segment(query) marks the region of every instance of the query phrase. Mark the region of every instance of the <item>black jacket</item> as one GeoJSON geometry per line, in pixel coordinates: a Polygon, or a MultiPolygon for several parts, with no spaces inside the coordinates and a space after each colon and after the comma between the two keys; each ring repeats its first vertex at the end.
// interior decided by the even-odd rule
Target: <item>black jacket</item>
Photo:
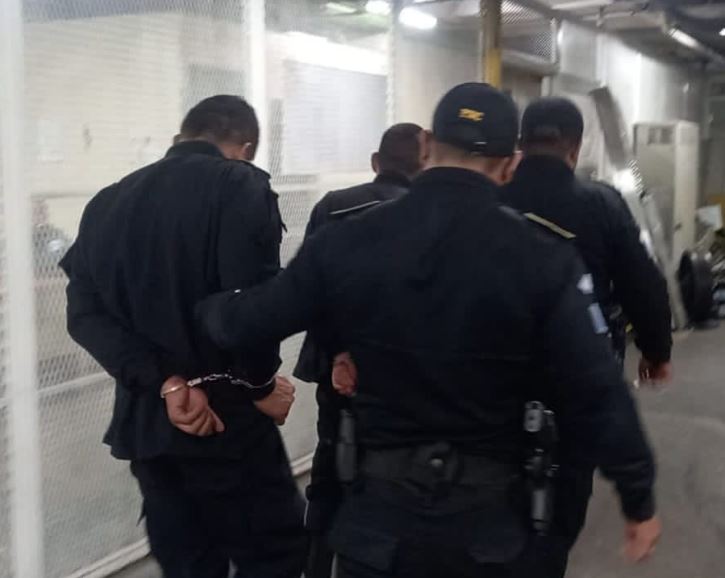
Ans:
{"type": "MultiPolygon", "coordinates": [[[[359,215],[366,210],[379,205],[380,203],[398,198],[408,191],[411,181],[404,176],[388,173],[377,175],[373,182],[327,193],[313,208],[305,233],[305,239],[318,232],[327,223],[338,222],[359,215]]],[[[328,353],[322,350],[314,339],[312,333],[308,333],[303,344],[298,361],[293,374],[303,381],[319,383],[329,377],[332,361],[328,353]]]]}
{"type": "Polygon", "coordinates": [[[666,281],[640,240],[640,231],[620,193],[603,183],[580,181],[563,161],[549,156],[534,156],[523,159],[512,182],[501,190],[501,201],[523,213],[533,213],[575,235],[575,242],[593,278],[597,299],[606,309],[620,305],[635,331],[637,344],[646,359],[655,362],[669,361],[671,354],[671,314],[666,281]]]}
{"type": "Polygon", "coordinates": [[[499,206],[494,185],[483,176],[462,169],[438,168],[422,173],[407,195],[373,209],[339,226],[330,225],[308,240],[284,272],[261,287],[246,292],[221,294],[205,300],[197,310],[203,325],[220,347],[254,346],[253,336],[273,343],[325,320],[356,361],[359,381],[355,403],[360,444],[364,447],[395,447],[440,441],[453,442],[463,450],[514,464],[520,462],[523,403],[532,398],[548,402],[558,413],[563,452],[572,458],[599,465],[617,484],[625,513],[633,519],[648,519],[653,511],[654,461],[640,426],[636,408],[597,321],[597,307],[586,287],[580,288],[585,270],[573,247],[544,235],[515,213],[499,206]]]}
{"type": "Polygon", "coordinates": [[[271,191],[267,174],[249,164],[225,159],[215,146],[199,140],[172,146],[165,158],[132,174],[98,193],[85,208],[77,240],[61,264],[68,276],[68,331],[117,381],[113,418],[105,439],[116,457],[127,459],[151,458],[160,455],[240,457],[264,435],[278,435],[272,422],[256,410],[250,399],[267,394],[268,390],[247,390],[224,383],[209,387],[210,400],[227,427],[226,433],[203,439],[185,435],[170,424],[159,391],[163,381],[176,373],[189,379],[229,370],[256,383],[265,383],[279,366],[278,343],[269,342],[245,357],[234,357],[218,349],[194,327],[192,310],[197,301],[210,293],[231,288],[246,288],[270,278],[278,272],[281,223],[275,194],[271,191]]]}
{"type": "MultiPolygon", "coordinates": [[[[339,499],[341,490],[336,471],[336,444],[338,436],[340,411],[349,406],[347,399],[337,394],[331,383],[332,357],[331,352],[321,344],[320,327],[310,327],[307,332],[294,373],[297,378],[310,383],[317,383],[316,398],[318,405],[318,416],[317,425],[318,443],[313,462],[310,486],[306,494],[310,502],[321,504],[335,503],[339,499]],[[314,337],[317,329],[318,337],[314,337]]],[[[352,218],[387,201],[398,198],[407,192],[410,186],[410,180],[402,175],[384,173],[377,176],[373,182],[327,193],[313,208],[305,235],[306,239],[320,231],[325,225],[352,218]]],[[[313,508],[308,508],[308,524],[313,530],[315,524],[313,508]]]]}

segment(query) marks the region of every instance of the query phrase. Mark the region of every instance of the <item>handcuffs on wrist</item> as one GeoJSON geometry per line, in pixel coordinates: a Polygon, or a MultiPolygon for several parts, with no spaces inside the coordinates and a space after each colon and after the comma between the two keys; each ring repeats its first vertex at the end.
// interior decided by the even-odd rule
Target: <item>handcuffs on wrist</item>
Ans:
{"type": "Polygon", "coordinates": [[[222,373],[224,374],[212,374],[205,376],[192,379],[183,384],[178,384],[167,389],[162,389],[160,393],[162,400],[169,394],[179,391],[185,387],[191,388],[208,383],[226,380],[232,385],[240,385],[252,390],[263,389],[271,385],[277,377],[275,373],[268,381],[261,385],[255,385],[243,379],[234,377],[230,374],[222,373]]]}

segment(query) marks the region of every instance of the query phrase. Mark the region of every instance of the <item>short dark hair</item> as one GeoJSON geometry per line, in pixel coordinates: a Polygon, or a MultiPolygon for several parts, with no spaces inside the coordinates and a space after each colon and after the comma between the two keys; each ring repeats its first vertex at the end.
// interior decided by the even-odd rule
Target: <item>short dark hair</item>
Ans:
{"type": "Polygon", "coordinates": [[[570,150],[579,146],[583,140],[584,122],[581,112],[575,103],[565,98],[553,97],[536,99],[525,110],[522,121],[521,148],[525,154],[540,153],[562,156],[566,155],[570,150]]]}
{"type": "Polygon", "coordinates": [[[260,134],[259,124],[253,107],[241,97],[233,95],[216,95],[203,100],[196,105],[188,112],[183,121],[180,129],[181,137],[185,139],[194,139],[203,138],[218,144],[225,143],[234,143],[238,144],[251,143],[256,147],[258,143],[260,134]]]}
{"type": "Polygon", "coordinates": [[[419,125],[411,123],[401,123],[392,126],[384,132],[378,151],[378,164],[381,172],[390,172],[412,177],[422,170],[420,149],[421,145],[419,136],[423,129],[419,125]]]}

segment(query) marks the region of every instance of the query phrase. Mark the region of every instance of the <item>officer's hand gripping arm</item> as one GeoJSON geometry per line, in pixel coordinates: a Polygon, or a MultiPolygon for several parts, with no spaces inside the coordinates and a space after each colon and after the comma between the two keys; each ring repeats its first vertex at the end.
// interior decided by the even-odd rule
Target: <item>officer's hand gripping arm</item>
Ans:
{"type": "MultiPolygon", "coordinates": [[[[242,182],[230,181],[222,193],[219,215],[219,227],[215,258],[209,261],[216,263],[220,289],[224,291],[237,289],[245,290],[264,282],[278,274],[280,270],[280,248],[283,225],[278,207],[277,196],[270,188],[265,174],[254,169],[242,182]]],[[[248,390],[249,397],[256,400],[267,397],[274,392],[275,384],[272,378],[280,365],[279,342],[269,341],[255,347],[253,351],[237,350],[233,360],[235,372],[240,372],[250,384],[267,384],[248,390]]]]}
{"type": "Polygon", "coordinates": [[[323,271],[318,265],[316,237],[304,243],[298,254],[290,263],[288,267],[277,276],[263,284],[248,290],[235,290],[211,296],[200,303],[196,310],[197,318],[203,329],[219,347],[232,351],[256,351],[261,345],[276,343],[307,328],[315,322],[320,314],[325,297],[323,271]]]}

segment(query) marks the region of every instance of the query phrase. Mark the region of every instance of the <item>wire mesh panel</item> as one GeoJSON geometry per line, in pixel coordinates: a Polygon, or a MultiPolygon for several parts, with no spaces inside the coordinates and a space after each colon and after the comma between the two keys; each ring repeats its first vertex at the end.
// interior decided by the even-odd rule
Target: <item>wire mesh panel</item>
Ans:
{"type": "Polygon", "coordinates": [[[514,51],[546,63],[552,63],[555,59],[555,45],[556,41],[554,28],[551,19],[534,10],[520,5],[511,1],[505,0],[502,7],[502,45],[505,50],[514,51]]]}
{"type": "Polygon", "coordinates": [[[62,388],[57,388],[52,395],[44,396],[41,403],[44,523],[47,576],[68,576],[124,547],[143,539],[144,533],[138,522],[141,511],[140,496],[124,465],[111,459],[107,450],[100,442],[106,426],[113,400],[113,385],[110,379],[100,377],[62,388]]]}
{"type": "MultiPolygon", "coordinates": [[[[9,394],[7,386],[6,357],[7,351],[6,332],[7,306],[7,275],[6,250],[4,223],[4,209],[3,141],[0,139],[0,578],[12,578],[11,530],[11,519],[10,456],[7,406],[9,394]]],[[[2,118],[0,118],[0,134],[2,134],[2,118]]],[[[0,72],[0,83],[5,82],[0,72]]]]}
{"type": "MultiPolygon", "coordinates": [[[[311,207],[326,191],[370,180],[369,158],[387,122],[387,20],[357,14],[344,18],[324,2],[239,0],[24,0],[27,133],[27,181],[32,200],[32,233],[40,402],[45,578],[72,576],[142,539],[139,495],[125,464],[113,460],[100,442],[112,409],[113,383],[89,356],[72,343],[65,330],[65,280],[57,264],[73,241],[84,205],[99,190],[128,173],[163,156],[186,110],[201,99],[219,93],[239,94],[251,99],[262,121],[262,163],[269,168],[288,230],[281,254],[286,263],[301,243],[311,207]]],[[[315,445],[313,388],[302,388],[284,433],[291,459],[300,459],[311,452],[315,445]]],[[[9,532],[4,498],[0,504],[0,578],[5,578],[9,532]]],[[[283,371],[290,374],[301,344],[301,335],[282,344],[283,371]]],[[[0,495],[6,491],[4,417],[0,400],[0,495]]]]}
{"type": "MultiPolygon", "coordinates": [[[[389,19],[370,15],[359,9],[360,3],[268,0],[266,4],[266,80],[268,128],[268,159],[274,187],[280,196],[280,209],[287,228],[281,254],[283,265],[294,255],[302,241],[310,212],[315,203],[328,191],[371,180],[370,155],[376,148],[387,121],[388,46],[387,39],[389,19]]],[[[315,425],[316,407],[312,385],[298,384],[298,394],[295,407],[284,429],[288,450],[292,459],[300,459],[312,451],[316,442],[315,425]]],[[[303,337],[297,336],[282,344],[283,373],[291,374],[303,337]]]]}
{"type": "Polygon", "coordinates": [[[11,514],[10,509],[9,464],[9,452],[8,443],[6,399],[0,394],[0,578],[11,578],[11,537],[10,518],[11,514]]]}
{"type": "Polygon", "coordinates": [[[9,460],[7,438],[7,414],[4,400],[0,397],[0,578],[11,578],[11,554],[10,550],[11,546],[10,511],[10,494],[8,474],[9,474],[9,460]]]}
{"type": "MultiPolygon", "coordinates": [[[[0,578],[10,578],[11,557],[10,552],[10,514],[9,463],[7,420],[6,403],[7,405],[5,370],[5,314],[6,292],[5,285],[6,273],[4,232],[0,226],[0,578]]],[[[0,217],[4,210],[2,159],[3,148],[0,142],[0,217]]]]}
{"type": "Polygon", "coordinates": [[[222,92],[244,94],[244,65],[243,2],[149,1],[104,0],[97,2],[67,2],[60,0],[25,0],[25,58],[29,152],[27,177],[33,200],[32,242],[36,287],[36,311],[40,397],[46,578],[69,576],[144,538],[138,523],[141,499],[125,464],[111,459],[101,442],[112,409],[113,383],[87,355],[72,343],[65,330],[65,280],[57,264],[74,237],[83,207],[95,192],[137,168],[162,157],[176,132],[185,109],[204,97],[222,92]]]}

